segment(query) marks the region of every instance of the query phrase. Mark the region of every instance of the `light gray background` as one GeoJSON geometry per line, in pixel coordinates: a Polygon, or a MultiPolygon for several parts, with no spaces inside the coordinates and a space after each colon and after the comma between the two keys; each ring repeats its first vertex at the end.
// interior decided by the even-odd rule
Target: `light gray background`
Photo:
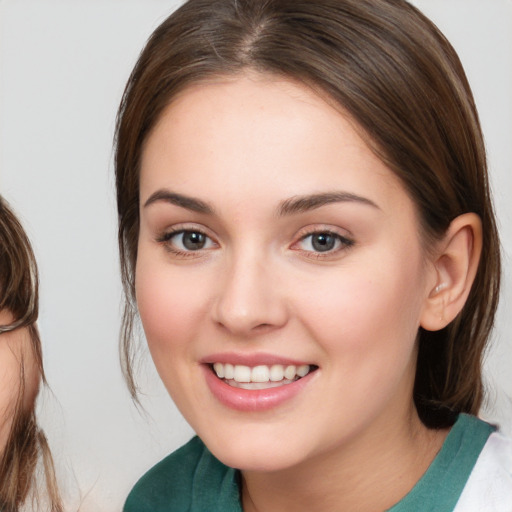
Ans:
{"type": "MultiPolygon", "coordinates": [[[[41,327],[47,376],[53,393],[45,392],[40,400],[40,416],[53,449],[68,509],[96,512],[119,510],[131,485],[146,469],[191,436],[191,430],[180,417],[155,376],[149,357],[143,365],[140,380],[147,415],[140,415],[131,402],[121,378],[116,351],[121,298],[118,271],[111,143],[116,109],[128,75],[147,36],[179,2],[164,0],[0,0],[0,190],[20,215],[35,246],[41,273],[41,327]]],[[[505,270],[504,289],[493,349],[488,358],[487,371],[493,403],[486,410],[487,417],[500,421],[510,434],[512,425],[512,377],[511,308],[512,298],[512,2],[508,0],[415,0],[416,4],[440,26],[457,49],[465,66],[476,97],[488,146],[493,188],[503,241],[505,270]]]]}

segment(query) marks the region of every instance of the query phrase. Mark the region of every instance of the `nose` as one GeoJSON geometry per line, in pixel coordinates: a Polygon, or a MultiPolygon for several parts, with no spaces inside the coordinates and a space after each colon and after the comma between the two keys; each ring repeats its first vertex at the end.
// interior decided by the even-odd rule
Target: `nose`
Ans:
{"type": "Polygon", "coordinates": [[[213,308],[214,321],[233,334],[244,337],[250,337],[260,333],[271,331],[285,325],[288,319],[288,314],[281,284],[274,266],[255,251],[248,251],[233,259],[219,278],[219,287],[216,302],[213,308]]]}

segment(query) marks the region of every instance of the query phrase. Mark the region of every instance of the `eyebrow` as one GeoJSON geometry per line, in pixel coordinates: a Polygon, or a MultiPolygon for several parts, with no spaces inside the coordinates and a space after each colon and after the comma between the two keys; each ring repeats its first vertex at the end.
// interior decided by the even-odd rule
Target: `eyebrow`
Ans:
{"type": "Polygon", "coordinates": [[[204,214],[214,214],[214,209],[209,204],[201,200],[180,194],[164,189],[160,189],[151,195],[144,204],[144,208],[158,202],[163,202],[172,204],[192,211],[204,214]]]}
{"type": "MultiPolygon", "coordinates": [[[[329,204],[343,202],[354,202],[380,209],[377,204],[367,198],[352,193],[344,192],[329,192],[300,196],[295,196],[280,203],[277,211],[279,216],[285,216],[299,213],[303,213],[329,204]]],[[[173,192],[166,189],[160,189],[151,195],[144,204],[144,208],[158,202],[163,202],[171,204],[199,213],[210,215],[214,214],[214,208],[207,203],[199,199],[173,192]]]]}
{"type": "Polygon", "coordinates": [[[369,199],[352,193],[344,192],[331,192],[300,196],[293,197],[282,202],[278,209],[278,215],[283,216],[306,212],[329,204],[343,202],[354,202],[373,207],[380,210],[379,206],[369,199]]]}

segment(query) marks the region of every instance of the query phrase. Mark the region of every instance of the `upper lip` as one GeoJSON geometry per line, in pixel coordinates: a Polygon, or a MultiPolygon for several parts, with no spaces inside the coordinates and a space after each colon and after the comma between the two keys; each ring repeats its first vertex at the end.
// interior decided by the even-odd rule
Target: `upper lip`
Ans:
{"type": "Polygon", "coordinates": [[[219,363],[237,365],[242,365],[252,367],[263,365],[269,366],[276,365],[281,365],[286,366],[293,365],[297,366],[306,365],[312,365],[313,363],[274,354],[266,353],[254,353],[248,354],[242,353],[226,352],[208,355],[199,361],[203,364],[208,364],[219,363]]]}

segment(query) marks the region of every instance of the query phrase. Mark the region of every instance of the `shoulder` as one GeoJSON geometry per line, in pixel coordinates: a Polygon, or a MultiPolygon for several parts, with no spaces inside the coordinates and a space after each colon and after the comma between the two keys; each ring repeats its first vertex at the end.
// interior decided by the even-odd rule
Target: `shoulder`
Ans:
{"type": "Polygon", "coordinates": [[[174,510],[188,510],[194,473],[197,466],[204,452],[205,447],[198,437],[194,437],[186,444],[165,458],[148,471],[136,484],[127,498],[124,508],[124,512],[138,512],[149,511],[153,512],[169,510],[170,501],[174,503],[174,510]]]}
{"type": "Polygon", "coordinates": [[[204,452],[205,447],[198,437],[194,437],[186,444],[165,458],[148,471],[136,484],[130,493],[124,507],[124,512],[136,512],[149,511],[154,512],[168,510],[171,499],[175,504],[173,510],[188,510],[194,473],[197,466],[204,452]]]}
{"type": "Polygon", "coordinates": [[[138,481],[130,493],[125,503],[123,512],[184,512],[203,511],[242,512],[239,503],[238,474],[235,470],[226,466],[213,456],[198,437],[194,437],[186,444],[154,466],[138,481]]]}
{"type": "Polygon", "coordinates": [[[455,512],[512,512],[512,440],[498,432],[494,432],[489,437],[478,458],[456,507],[455,512]]]}

